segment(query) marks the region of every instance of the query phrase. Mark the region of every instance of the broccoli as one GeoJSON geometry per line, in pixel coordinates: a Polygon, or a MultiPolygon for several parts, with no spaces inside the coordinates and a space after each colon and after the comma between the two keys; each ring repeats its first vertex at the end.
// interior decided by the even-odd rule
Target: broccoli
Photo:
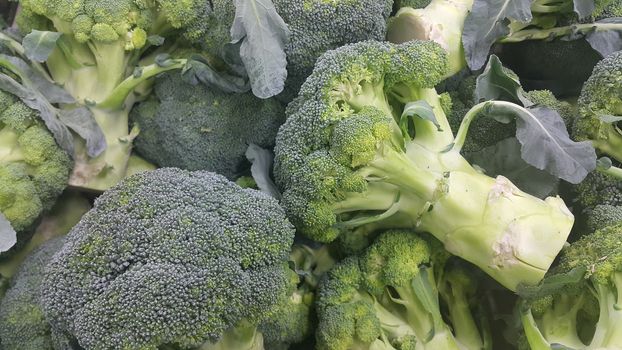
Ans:
{"type": "MultiPolygon", "coordinates": [[[[288,117],[276,138],[274,176],[283,194],[282,203],[290,219],[301,233],[316,241],[329,242],[344,236],[364,236],[373,231],[390,228],[410,228],[431,233],[445,244],[446,250],[476,265],[512,290],[519,282],[535,284],[540,280],[565,242],[575,219],[560,198],[538,199],[521,191],[504,177],[491,178],[474,169],[460,154],[460,140],[454,138],[434,87],[446,73],[446,54],[439,45],[431,41],[413,41],[400,45],[368,41],[342,47],[326,53],[317,63],[314,72],[304,84],[298,97],[288,107],[288,117]],[[423,118],[409,118],[404,108],[413,108],[413,104],[431,112],[439,126],[423,118]]],[[[513,104],[497,102],[509,106],[513,104]]]]}
{"type": "Polygon", "coordinates": [[[466,68],[466,61],[462,41],[462,33],[465,20],[473,4],[473,0],[431,0],[427,6],[420,6],[420,8],[414,6],[401,8],[389,21],[387,29],[387,40],[396,43],[402,43],[412,40],[433,40],[442,46],[447,52],[449,60],[449,68],[445,76],[451,76],[466,68]]]}
{"type": "MultiPolygon", "coordinates": [[[[327,1],[323,0],[272,0],[278,13],[288,25],[292,34],[288,43],[285,48],[288,64],[288,78],[285,91],[281,97],[287,101],[296,96],[298,90],[306,78],[310,74],[318,57],[326,51],[347,44],[372,39],[381,41],[385,38],[386,22],[392,10],[393,0],[360,0],[356,1],[336,0],[327,1]]],[[[235,13],[234,2],[229,0],[213,0],[213,6],[214,10],[209,21],[211,30],[206,41],[208,51],[214,52],[219,56],[223,56],[224,44],[231,42],[229,33],[235,13]]]]}
{"type": "Polygon", "coordinates": [[[555,267],[545,279],[541,288],[527,295],[521,304],[521,318],[527,340],[532,350],[551,349],[555,343],[558,348],[589,349],[618,349],[622,347],[622,312],[620,305],[622,286],[622,249],[620,243],[622,226],[618,224],[603,228],[573,243],[562,252],[559,266],[555,267]]]}
{"type": "Polygon", "coordinates": [[[423,8],[427,6],[431,3],[432,0],[396,0],[394,5],[398,8],[406,7],[415,8],[413,9],[423,8]]]}
{"type": "Polygon", "coordinates": [[[232,337],[242,344],[261,338],[261,333],[249,331],[268,316],[288,290],[288,253],[293,242],[294,230],[276,200],[258,191],[241,188],[220,175],[204,171],[190,172],[171,167],[133,175],[107,191],[95,201],[94,206],[66,237],[66,243],[47,266],[41,289],[43,310],[47,319],[64,334],[88,349],[130,348],[149,349],[170,346],[183,349],[216,342],[228,342],[232,337]]]}
{"type": "Polygon", "coordinates": [[[46,320],[40,302],[40,289],[45,267],[52,257],[63,245],[65,239],[61,237],[46,242],[41,247],[30,254],[20,267],[17,273],[11,281],[10,286],[0,304],[0,348],[7,350],[54,350],[56,344],[51,327],[46,320]]]}
{"type": "Polygon", "coordinates": [[[319,323],[316,335],[318,349],[446,349],[491,349],[484,336],[486,325],[478,325],[474,318],[472,297],[477,290],[474,282],[465,270],[445,271],[446,262],[449,257],[438,241],[421,237],[413,232],[395,230],[382,233],[368,249],[357,256],[348,257],[331,270],[321,282],[318,293],[317,308],[319,323]],[[441,304],[449,308],[450,327],[443,318],[441,304]]]}
{"type": "Polygon", "coordinates": [[[138,130],[129,130],[128,115],[133,103],[142,96],[133,93],[139,85],[141,93],[148,87],[143,84],[152,77],[164,71],[183,68],[188,62],[184,59],[167,58],[166,54],[175,52],[187,42],[199,42],[207,34],[206,19],[211,10],[209,2],[202,0],[177,1],[173,0],[20,0],[21,9],[17,23],[22,25],[21,30],[26,34],[32,29],[54,31],[62,34],[45,65],[54,81],[65,88],[77,101],[86,105],[92,112],[95,120],[104,132],[108,148],[96,158],[89,158],[84,147],[77,147],[76,164],[70,180],[72,186],[94,190],[104,190],[116,183],[126,175],[133,139],[138,130]]]}
{"type": "Polygon", "coordinates": [[[13,95],[0,90],[0,212],[8,219],[15,231],[19,233],[18,244],[25,243],[29,232],[43,212],[49,210],[66,186],[72,166],[72,162],[69,156],[56,142],[54,138],[36,112],[28,107],[20,100],[13,95]]]}
{"type": "Polygon", "coordinates": [[[615,121],[607,120],[607,117],[622,115],[622,101],[620,97],[622,93],[622,51],[618,51],[606,57],[596,65],[589,79],[585,82],[578,101],[580,115],[576,118],[573,130],[573,137],[579,140],[591,140],[595,148],[602,153],[622,162],[622,137],[615,121]]]}
{"type": "Polygon", "coordinates": [[[593,232],[599,229],[616,224],[622,222],[622,206],[616,206],[610,205],[604,204],[606,205],[596,205],[593,209],[589,211],[587,221],[587,226],[590,232],[593,232]]]}
{"type": "Polygon", "coordinates": [[[598,205],[608,205],[617,206],[622,205],[622,181],[618,178],[596,171],[594,171],[587,175],[587,177],[579,184],[573,187],[576,194],[575,198],[578,203],[585,208],[589,210],[598,205]]]}
{"type": "Polygon", "coordinates": [[[156,80],[154,92],[150,98],[136,106],[130,115],[131,119],[141,131],[134,142],[137,152],[150,161],[163,167],[177,167],[189,170],[206,170],[216,172],[232,179],[238,176],[248,167],[245,154],[249,144],[253,143],[266,148],[273,147],[276,134],[285,117],[284,107],[274,99],[263,100],[253,96],[250,92],[242,94],[226,94],[215,89],[202,86],[193,86],[183,81],[180,75],[170,73],[156,80]]]}

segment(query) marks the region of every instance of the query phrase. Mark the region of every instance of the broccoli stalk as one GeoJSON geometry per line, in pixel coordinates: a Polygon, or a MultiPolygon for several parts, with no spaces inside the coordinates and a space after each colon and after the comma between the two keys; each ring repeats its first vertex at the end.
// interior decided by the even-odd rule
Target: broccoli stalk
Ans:
{"type": "Polygon", "coordinates": [[[465,20],[473,4],[473,0],[448,1],[444,0],[433,0],[426,6],[422,8],[402,7],[389,21],[387,29],[387,40],[396,43],[402,43],[412,40],[433,40],[442,46],[448,52],[449,66],[446,76],[452,76],[466,67],[466,63],[464,51],[462,44],[462,32],[465,20]]]}
{"type": "Polygon", "coordinates": [[[145,91],[149,86],[142,85],[159,73],[184,67],[187,60],[162,58],[161,54],[174,53],[177,49],[179,34],[189,41],[198,40],[205,31],[204,22],[210,7],[202,1],[194,0],[181,3],[168,0],[147,1],[119,0],[106,2],[96,1],[62,1],[21,0],[22,10],[18,23],[24,23],[22,31],[27,32],[32,29],[57,31],[62,34],[45,65],[54,81],[60,84],[78,101],[88,106],[105,135],[107,149],[95,158],[88,158],[84,145],[76,145],[76,163],[69,183],[74,186],[94,190],[104,190],[115,184],[126,175],[132,147],[132,141],[139,131],[128,127],[128,114],[133,105],[140,97],[132,92],[138,90],[145,91]],[[175,43],[167,41],[174,38],[175,43]],[[157,43],[163,39],[165,44],[157,43]]]}
{"type": "MultiPolygon", "coordinates": [[[[519,283],[535,284],[541,279],[566,240],[575,219],[559,197],[550,197],[542,201],[520,190],[504,177],[490,178],[472,167],[459,152],[471,118],[467,118],[458,137],[454,139],[438,95],[432,87],[441,80],[446,70],[446,55],[441,47],[431,41],[413,41],[399,45],[371,42],[349,45],[328,53],[318,61],[314,73],[303,86],[300,96],[290,106],[288,119],[277,136],[275,172],[277,181],[283,190],[283,204],[290,218],[302,233],[315,240],[329,242],[341,237],[358,235],[358,230],[372,229],[406,228],[429,232],[442,242],[449,252],[475,264],[506,287],[514,290],[519,283]]],[[[471,113],[475,116],[492,105],[511,109],[520,107],[506,102],[487,102],[475,107],[471,113]]]]}
{"type": "Polygon", "coordinates": [[[569,248],[563,251],[560,262],[545,279],[541,287],[524,292],[525,297],[522,302],[521,320],[527,340],[532,349],[537,350],[550,349],[553,343],[561,347],[580,349],[616,349],[622,347],[622,311],[620,307],[622,300],[622,275],[620,237],[622,226],[618,223],[601,229],[571,244],[569,248]]]}

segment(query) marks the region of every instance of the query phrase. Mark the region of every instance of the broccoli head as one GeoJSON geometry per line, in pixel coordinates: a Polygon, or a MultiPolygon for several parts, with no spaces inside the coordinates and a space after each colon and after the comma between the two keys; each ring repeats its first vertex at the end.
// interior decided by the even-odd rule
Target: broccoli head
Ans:
{"type": "Polygon", "coordinates": [[[614,225],[618,223],[622,223],[622,206],[616,205],[606,205],[596,205],[593,209],[588,211],[587,216],[587,226],[591,233],[592,232],[610,226],[614,225]]]}
{"type": "Polygon", "coordinates": [[[470,296],[477,290],[469,275],[460,276],[463,272],[458,270],[445,276],[445,266],[449,256],[434,238],[419,236],[413,232],[393,230],[381,234],[371,246],[357,256],[350,256],[329,271],[319,288],[317,304],[319,323],[316,335],[318,349],[398,349],[406,350],[423,349],[490,349],[472,314],[470,296]],[[452,309],[449,316],[451,326],[444,321],[441,304],[452,309]],[[439,294],[439,284],[445,291],[439,294]],[[446,296],[448,303],[444,304],[446,296]]]}
{"type": "MultiPolygon", "coordinates": [[[[288,78],[285,92],[282,97],[287,101],[295,96],[306,77],[311,74],[316,61],[325,51],[339,47],[346,44],[372,39],[377,40],[383,40],[386,32],[386,22],[392,10],[393,0],[361,0],[357,1],[341,0],[330,1],[320,0],[272,0],[278,13],[288,25],[291,32],[291,37],[285,48],[288,64],[288,78]]],[[[214,0],[213,5],[213,12],[209,21],[211,30],[207,40],[208,50],[222,54],[224,44],[231,42],[229,33],[235,13],[234,2],[229,0],[214,0]]]]}
{"type": "Polygon", "coordinates": [[[82,347],[92,349],[156,349],[160,346],[176,346],[183,349],[230,339],[230,332],[249,335],[246,339],[236,338],[241,342],[254,340],[259,334],[247,331],[266,317],[288,290],[288,253],[293,242],[294,230],[276,200],[258,191],[241,188],[220,175],[204,171],[190,172],[171,167],[132,175],[99,197],[94,206],[70,232],[63,247],[49,264],[42,285],[42,303],[46,318],[63,333],[75,339],[82,347]]]}
{"type": "Polygon", "coordinates": [[[622,182],[619,178],[596,171],[587,174],[589,175],[579,184],[574,187],[577,202],[581,204],[585,208],[589,210],[598,205],[606,205],[617,206],[622,205],[622,182]]]}
{"type": "Polygon", "coordinates": [[[148,160],[163,167],[177,167],[189,170],[206,170],[216,172],[232,179],[238,176],[248,167],[245,153],[249,144],[253,143],[265,148],[273,147],[276,134],[285,117],[284,107],[274,99],[263,100],[253,96],[250,92],[242,94],[227,94],[212,88],[191,85],[183,81],[179,74],[169,73],[157,79],[153,96],[136,106],[131,114],[131,118],[141,131],[135,141],[136,150],[148,160]]]}
{"type": "Polygon", "coordinates": [[[50,209],[67,185],[72,166],[72,160],[56,142],[53,136],[35,111],[31,109],[15,96],[0,90],[0,211],[6,217],[17,232],[23,232],[29,229],[44,211],[50,209]]]}
{"type": "Polygon", "coordinates": [[[613,116],[622,116],[622,101],[620,97],[622,93],[622,51],[618,51],[606,57],[595,66],[589,79],[585,82],[578,101],[580,115],[576,119],[573,130],[573,136],[579,140],[591,140],[595,148],[602,153],[622,162],[622,135],[615,121],[609,120],[613,116]]]}
{"type": "Polygon", "coordinates": [[[162,72],[186,67],[187,60],[182,58],[172,59],[167,57],[201,40],[207,32],[207,17],[211,10],[210,2],[203,0],[51,0],[20,0],[21,9],[17,23],[22,25],[23,35],[32,30],[54,31],[62,34],[45,63],[45,67],[54,81],[65,88],[78,102],[87,106],[104,134],[107,148],[100,154],[90,158],[82,144],[77,145],[76,163],[69,182],[72,186],[93,190],[102,191],[115,184],[126,175],[132,147],[132,141],[138,130],[129,130],[128,117],[131,107],[142,95],[133,93],[139,85],[141,94],[148,90],[150,78],[162,72]]]}
{"type": "Polygon", "coordinates": [[[615,349],[622,348],[622,312],[620,305],[622,298],[622,249],[620,243],[622,227],[619,223],[601,229],[573,243],[562,253],[559,266],[555,267],[545,279],[541,288],[523,300],[521,319],[527,340],[532,350],[549,349],[556,343],[560,348],[587,349],[615,349]]]}
{"type": "Polygon", "coordinates": [[[399,45],[368,41],[349,45],[328,52],[319,60],[313,73],[304,84],[298,97],[288,107],[288,116],[277,137],[275,149],[275,178],[283,193],[282,205],[301,233],[319,242],[330,242],[338,238],[361,243],[355,238],[381,229],[404,228],[433,233],[450,252],[475,264],[511,290],[519,283],[538,283],[565,242],[574,219],[561,199],[550,197],[543,201],[523,192],[504,177],[491,178],[474,169],[453,146],[455,141],[438,95],[433,87],[442,79],[446,70],[446,53],[439,45],[431,41],[413,41],[399,45]],[[417,118],[417,112],[433,119],[438,125],[426,118],[417,118]]]}
{"type": "Polygon", "coordinates": [[[0,347],[5,350],[51,350],[56,349],[50,325],[45,318],[40,301],[41,282],[43,278],[45,267],[52,257],[63,245],[64,241],[62,237],[45,242],[41,247],[30,254],[20,267],[17,273],[10,282],[10,286],[0,304],[0,347]]]}

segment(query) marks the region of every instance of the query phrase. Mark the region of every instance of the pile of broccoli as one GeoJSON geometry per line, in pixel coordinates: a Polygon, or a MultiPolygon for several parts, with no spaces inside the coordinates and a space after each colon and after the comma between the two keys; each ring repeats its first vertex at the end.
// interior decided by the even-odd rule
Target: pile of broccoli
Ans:
{"type": "Polygon", "coordinates": [[[13,0],[0,21],[0,350],[473,350],[622,349],[622,1],[608,0],[13,0]]]}

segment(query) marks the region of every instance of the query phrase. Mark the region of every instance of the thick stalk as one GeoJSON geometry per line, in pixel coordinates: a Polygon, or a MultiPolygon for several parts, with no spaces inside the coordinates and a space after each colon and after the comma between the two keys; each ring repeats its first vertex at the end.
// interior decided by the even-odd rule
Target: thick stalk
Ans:
{"type": "Polygon", "coordinates": [[[526,29],[515,32],[497,41],[499,43],[515,43],[527,40],[548,40],[559,37],[570,35],[577,35],[579,34],[586,35],[594,30],[599,31],[618,31],[622,30],[622,24],[616,23],[589,23],[587,24],[577,24],[570,26],[558,27],[547,29],[526,29]]]}

